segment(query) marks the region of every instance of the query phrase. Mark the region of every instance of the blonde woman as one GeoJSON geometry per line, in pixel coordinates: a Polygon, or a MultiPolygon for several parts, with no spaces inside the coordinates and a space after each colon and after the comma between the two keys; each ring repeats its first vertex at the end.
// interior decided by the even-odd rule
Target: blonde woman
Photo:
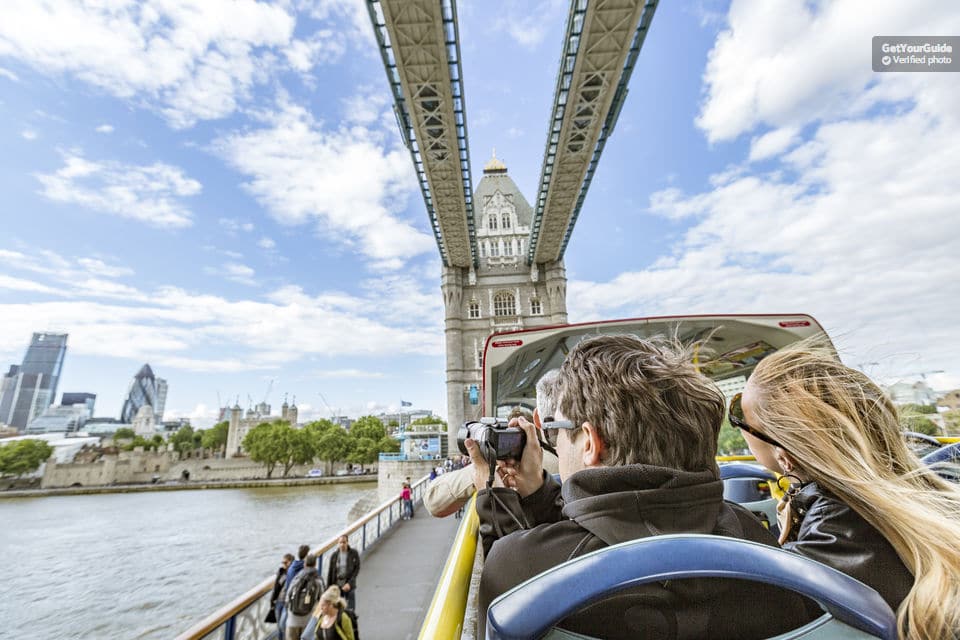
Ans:
{"type": "Polygon", "coordinates": [[[322,594],[313,615],[317,620],[315,630],[311,640],[356,640],[351,615],[345,615],[346,601],[342,596],[338,586],[332,585],[322,594]]]}
{"type": "Polygon", "coordinates": [[[897,613],[901,639],[936,640],[960,638],[960,488],[925,467],[904,444],[895,406],[867,376],[840,363],[826,338],[807,340],[772,354],[758,364],[742,394],[731,401],[730,421],[741,430],[757,461],[789,478],[791,485],[782,520],[784,547],[842,571],[875,588],[897,613]]]}

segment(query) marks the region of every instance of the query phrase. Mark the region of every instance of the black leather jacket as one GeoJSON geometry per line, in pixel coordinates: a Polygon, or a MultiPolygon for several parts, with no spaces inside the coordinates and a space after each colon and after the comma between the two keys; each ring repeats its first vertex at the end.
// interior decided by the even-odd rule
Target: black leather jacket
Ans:
{"type": "Polygon", "coordinates": [[[823,490],[813,481],[802,488],[794,499],[794,507],[800,510],[802,517],[796,542],[785,543],[783,547],[839,570],[874,588],[895,611],[914,584],[914,577],[885,538],[855,511],[832,495],[823,490]]]}

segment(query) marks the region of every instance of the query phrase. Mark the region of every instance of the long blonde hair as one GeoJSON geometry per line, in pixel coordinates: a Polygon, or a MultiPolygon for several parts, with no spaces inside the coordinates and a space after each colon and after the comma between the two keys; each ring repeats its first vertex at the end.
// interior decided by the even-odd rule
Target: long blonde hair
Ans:
{"type": "Polygon", "coordinates": [[[901,639],[938,640],[960,637],[960,487],[944,480],[920,462],[904,443],[896,408],[884,392],[863,373],[842,365],[825,337],[817,337],[789,346],[760,361],[748,382],[755,397],[756,428],[780,442],[801,471],[853,509],[885,537],[914,576],[914,585],[896,612],[901,639]]]}

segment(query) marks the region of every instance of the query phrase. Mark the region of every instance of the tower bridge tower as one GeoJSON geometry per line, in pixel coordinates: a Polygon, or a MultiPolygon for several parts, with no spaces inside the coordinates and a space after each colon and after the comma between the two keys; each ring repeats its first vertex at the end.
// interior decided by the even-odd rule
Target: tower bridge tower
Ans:
{"type": "Polygon", "coordinates": [[[534,210],[508,175],[507,168],[493,153],[474,194],[478,267],[444,266],[441,286],[445,308],[447,403],[451,452],[456,450],[456,432],[464,420],[480,418],[481,404],[471,404],[470,386],[480,389],[483,349],[488,336],[498,332],[567,322],[565,270],[562,259],[549,263],[528,265],[526,259],[534,210]]]}

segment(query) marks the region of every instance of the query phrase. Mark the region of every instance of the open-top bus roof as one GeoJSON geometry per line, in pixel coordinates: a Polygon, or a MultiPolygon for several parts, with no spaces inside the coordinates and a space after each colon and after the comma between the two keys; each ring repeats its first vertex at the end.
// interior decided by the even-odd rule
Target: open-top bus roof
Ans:
{"type": "Polygon", "coordinates": [[[569,351],[585,337],[608,334],[629,334],[647,338],[656,335],[676,336],[686,344],[711,336],[696,356],[696,363],[702,372],[719,382],[745,380],[760,359],[789,344],[824,331],[821,326],[812,316],[802,314],[781,314],[777,315],[717,315],[652,317],[561,325],[493,334],[487,340],[484,350],[483,383],[483,415],[506,415],[513,406],[524,406],[531,409],[535,406],[535,383],[546,371],[560,366],[569,351]]]}

